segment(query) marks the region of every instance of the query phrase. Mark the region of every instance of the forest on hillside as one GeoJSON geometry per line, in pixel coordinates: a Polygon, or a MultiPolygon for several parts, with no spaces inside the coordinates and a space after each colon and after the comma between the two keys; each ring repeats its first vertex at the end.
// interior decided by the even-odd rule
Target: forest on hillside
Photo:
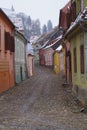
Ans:
{"type": "Polygon", "coordinates": [[[31,17],[26,15],[27,14],[22,13],[18,13],[17,16],[17,17],[21,17],[23,22],[24,30],[24,35],[27,36],[25,37],[29,39],[34,36],[40,36],[40,35],[48,32],[52,30],[53,26],[51,20],[48,20],[46,25],[45,23],[41,28],[40,20],[39,19],[33,20],[32,21],[31,17]]]}

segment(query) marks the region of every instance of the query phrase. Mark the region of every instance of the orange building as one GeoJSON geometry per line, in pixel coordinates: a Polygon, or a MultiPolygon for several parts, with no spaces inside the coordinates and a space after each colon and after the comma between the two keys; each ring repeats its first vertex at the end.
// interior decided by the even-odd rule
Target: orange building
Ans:
{"type": "Polygon", "coordinates": [[[0,9],[0,93],[9,89],[9,88],[14,86],[14,36],[13,38],[15,26],[13,24],[9,19],[6,14],[1,10],[3,9],[0,9]]]}

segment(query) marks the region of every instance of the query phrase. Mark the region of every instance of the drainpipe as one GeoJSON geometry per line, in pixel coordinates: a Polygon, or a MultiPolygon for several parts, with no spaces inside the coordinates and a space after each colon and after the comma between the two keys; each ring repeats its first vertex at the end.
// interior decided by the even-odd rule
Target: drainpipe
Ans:
{"type": "Polygon", "coordinates": [[[81,0],[81,11],[83,11],[84,7],[84,0],[81,0]]]}

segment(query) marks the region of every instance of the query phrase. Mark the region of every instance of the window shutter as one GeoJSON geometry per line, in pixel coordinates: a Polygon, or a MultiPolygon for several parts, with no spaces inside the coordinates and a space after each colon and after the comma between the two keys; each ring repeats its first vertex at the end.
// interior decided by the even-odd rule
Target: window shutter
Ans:
{"type": "Polygon", "coordinates": [[[14,38],[15,37],[11,36],[11,52],[14,52],[15,50],[15,45],[14,38]]]}
{"type": "Polygon", "coordinates": [[[5,32],[5,50],[9,50],[9,32],[5,32]]]}
{"type": "Polygon", "coordinates": [[[80,67],[81,71],[81,74],[84,74],[84,45],[81,45],[80,48],[80,63],[81,69],[80,67]]]}
{"type": "Polygon", "coordinates": [[[74,57],[73,55],[74,59],[73,58],[74,65],[74,71],[76,74],[77,70],[77,59],[76,52],[76,48],[74,48],[73,51],[74,57]]]}
{"type": "Polygon", "coordinates": [[[15,37],[11,36],[9,32],[5,32],[5,50],[10,50],[10,52],[14,52],[15,51],[14,38],[15,37]]]}

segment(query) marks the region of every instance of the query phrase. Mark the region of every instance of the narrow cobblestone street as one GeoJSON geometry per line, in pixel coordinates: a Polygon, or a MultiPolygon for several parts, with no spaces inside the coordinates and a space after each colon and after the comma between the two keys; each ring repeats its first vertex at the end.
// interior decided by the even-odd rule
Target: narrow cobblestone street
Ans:
{"type": "Polygon", "coordinates": [[[37,66],[35,69],[35,73],[32,77],[11,89],[1,95],[0,96],[0,130],[87,130],[87,113],[81,112],[78,110],[82,109],[77,105],[75,100],[70,96],[70,90],[67,88],[69,87],[65,88],[62,86],[63,81],[64,83],[64,78],[60,75],[56,75],[52,70],[43,67],[37,66]],[[73,99],[72,100],[72,101],[69,100],[73,99]]]}

